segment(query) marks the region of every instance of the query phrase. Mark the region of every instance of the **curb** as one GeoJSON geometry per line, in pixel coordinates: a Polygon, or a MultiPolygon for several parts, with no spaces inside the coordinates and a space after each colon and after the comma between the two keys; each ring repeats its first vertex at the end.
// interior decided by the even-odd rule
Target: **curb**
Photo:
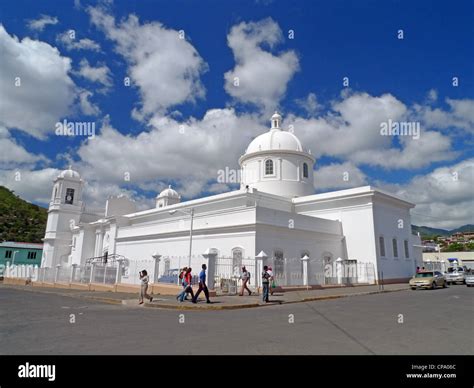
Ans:
{"type": "Polygon", "coordinates": [[[173,310],[192,310],[196,311],[219,310],[232,310],[259,307],[263,305],[256,303],[246,304],[234,305],[212,306],[200,307],[196,307],[189,305],[174,305],[164,304],[144,303],[144,307],[151,308],[159,308],[173,310]]]}
{"type": "Polygon", "coordinates": [[[232,310],[250,308],[290,304],[311,302],[312,301],[319,301],[343,298],[356,296],[360,296],[377,294],[395,292],[406,291],[409,289],[398,289],[394,290],[383,290],[373,291],[351,294],[333,295],[314,297],[304,298],[299,300],[284,302],[270,302],[266,304],[257,303],[247,304],[201,307],[195,307],[191,305],[178,305],[162,304],[144,303],[144,307],[153,308],[159,308],[171,310],[193,310],[197,311],[216,310],[232,310]]]}

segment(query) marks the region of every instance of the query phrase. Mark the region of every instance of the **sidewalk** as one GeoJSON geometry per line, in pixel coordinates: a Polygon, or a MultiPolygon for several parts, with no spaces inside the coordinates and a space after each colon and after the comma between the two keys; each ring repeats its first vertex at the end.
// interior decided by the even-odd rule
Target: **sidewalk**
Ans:
{"type": "Polygon", "coordinates": [[[153,308],[159,308],[183,310],[221,310],[260,307],[283,304],[298,303],[347,297],[399,291],[409,290],[408,284],[394,284],[384,285],[384,290],[380,289],[378,285],[346,287],[296,291],[276,292],[270,296],[270,303],[262,303],[261,295],[243,296],[223,296],[211,297],[211,304],[205,304],[204,295],[201,295],[197,304],[193,304],[189,301],[180,302],[176,300],[175,296],[163,295],[153,295],[153,302],[146,302],[142,305],[138,305],[138,295],[132,299],[130,293],[110,292],[88,291],[42,287],[41,288],[21,285],[4,285],[0,283],[0,291],[4,287],[39,293],[50,293],[58,295],[93,300],[106,303],[116,304],[140,308],[144,307],[153,308]]]}

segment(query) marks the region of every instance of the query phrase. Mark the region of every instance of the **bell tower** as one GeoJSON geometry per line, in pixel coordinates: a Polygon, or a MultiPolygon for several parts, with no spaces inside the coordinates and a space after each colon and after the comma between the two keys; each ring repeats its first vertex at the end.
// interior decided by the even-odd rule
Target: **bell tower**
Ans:
{"type": "Polygon", "coordinates": [[[82,193],[84,183],[79,173],[74,171],[70,165],[67,170],[62,171],[54,181],[51,200],[49,206],[47,223],[45,235],[43,239],[44,243],[42,262],[41,266],[51,268],[59,264],[67,266],[71,250],[72,238],[72,228],[78,224],[83,210],[82,193]]]}

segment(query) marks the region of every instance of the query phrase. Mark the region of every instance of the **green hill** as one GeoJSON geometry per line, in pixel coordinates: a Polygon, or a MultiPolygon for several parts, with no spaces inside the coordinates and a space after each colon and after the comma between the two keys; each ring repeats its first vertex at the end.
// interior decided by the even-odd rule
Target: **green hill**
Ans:
{"type": "Polygon", "coordinates": [[[468,224],[455,229],[449,230],[433,228],[425,226],[420,226],[412,225],[412,231],[415,233],[419,232],[422,238],[437,236],[450,236],[457,232],[470,232],[474,231],[474,225],[468,224]]]}
{"type": "Polygon", "coordinates": [[[35,205],[21,199],[8,189],[0,185],[0,241],[14,241],[21,242],[42,243],[41,239],[44,237],[47,219],[47,209],[35,205]]]}

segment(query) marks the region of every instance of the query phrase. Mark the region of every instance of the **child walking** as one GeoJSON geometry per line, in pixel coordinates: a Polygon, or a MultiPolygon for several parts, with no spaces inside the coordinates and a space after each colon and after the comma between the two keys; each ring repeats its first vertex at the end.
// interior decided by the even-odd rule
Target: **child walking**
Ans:
{"type": "Polygon", "coordinates": [[[147,294],[148,285],[149,281],[149,277],[146,270],[144,270],[139,273],[141,282],[141,285],[139,297],[139,304],[143,304],[145,298],[149,299],[151,303],[153,299],[154,298],[147,294]]]}

